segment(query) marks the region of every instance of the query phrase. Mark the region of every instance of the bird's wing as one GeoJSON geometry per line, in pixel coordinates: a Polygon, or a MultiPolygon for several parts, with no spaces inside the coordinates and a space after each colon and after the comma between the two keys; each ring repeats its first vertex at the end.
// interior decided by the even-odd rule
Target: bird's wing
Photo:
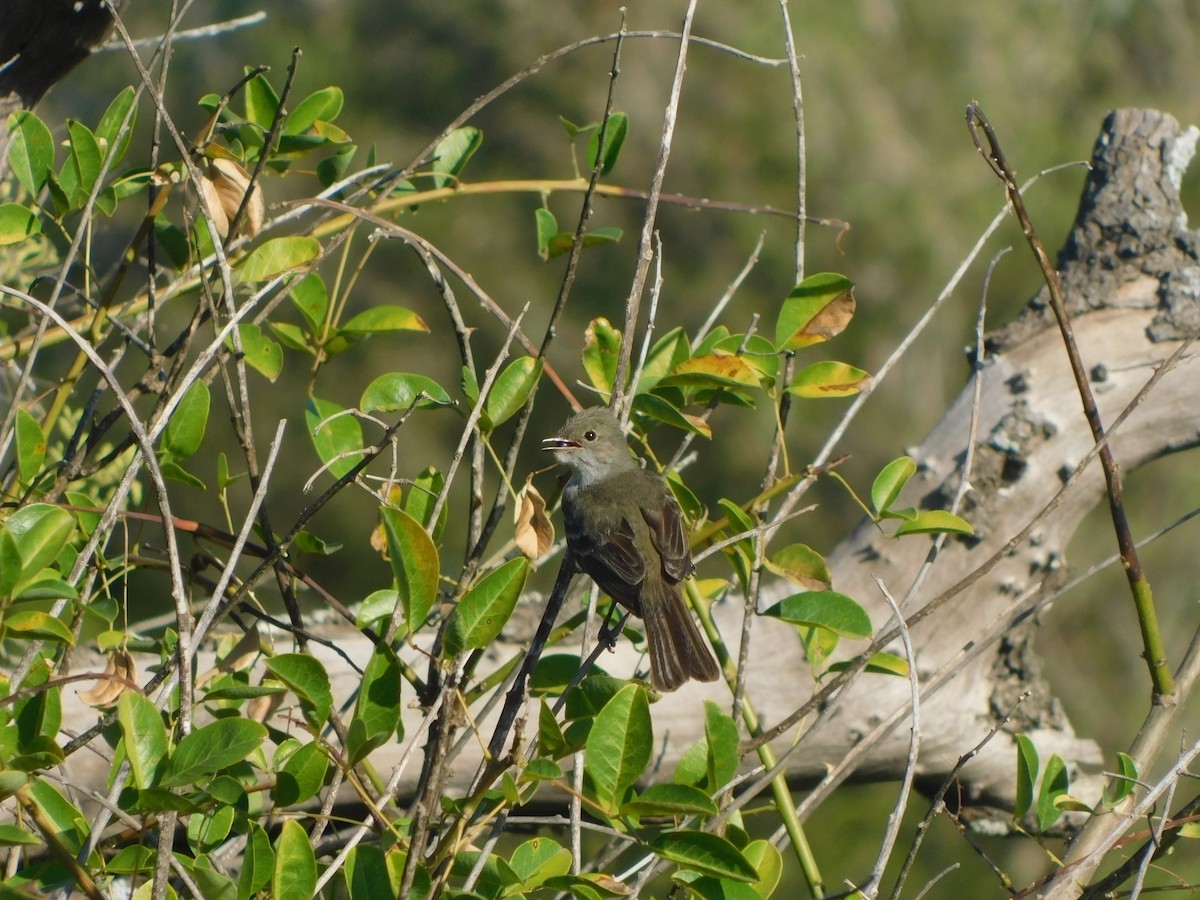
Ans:
{"type": "MultiPolygon", "coordinates": [[[[635,586],[641,583],[645,575],[645,563],[636,546],[634,532],[628,520],[622,519],[619,527],[603,532],[590,548],[587,556],[599,563],[613,575],[630,586],[635,586]]],[[[602,587],[608,587],[603,582],[602,587]]]]}
{"type": "Polygon", "coordinates": [[[641,591],[646,574],[646,566],[641,554],[637,551],[633,529],[623,518],[619,527],[601,532],[597,539],[582,541],[575,549],[579,568],[593,579],[602,591],[637,615],[642,615],[641,591]]]}
{"type": "Polygon", "coordinates": [[[681,510],[674,498],[668,494],[658,506],[641,506],[641,514],[649,528],[651,539],[662,560],[663,571],[671,580],[678,582],[687,578],[694,570],[691,558],[689,543],[681,510]]]}

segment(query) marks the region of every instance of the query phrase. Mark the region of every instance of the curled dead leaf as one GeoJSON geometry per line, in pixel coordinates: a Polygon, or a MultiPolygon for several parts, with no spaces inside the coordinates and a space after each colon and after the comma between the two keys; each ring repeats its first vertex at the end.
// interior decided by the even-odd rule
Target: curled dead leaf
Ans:
{"type": "Polygon", "coordinates": [[[80,700],[95,708],[107,708],[115,705],[123,692],[136,686],[138,673],[136,663],[126,650],[118,649],[109,654],[103,678],[97,680],[95,687],[90,690],[79,692],[80,700]]]}
{"type": "Polygon", "coordinates": [[[529,558],[533,560],[539,559],[547,553],[553,545],[555,536],[553,525],[546,513],[546,504],[544,499],[533,485],[528,477],[525,484],[518,495],[515,511],[515,541],[519,549],[529,558]]]}
{"type": "MultiPolygon", "coordinates": [[[[251,183],[251,177],[248,171],[235,160],[218,158],[210,161],[201,175],[200,187],[215,228],[222,238],[229,236],[230,224],[237,213],[251,183]]],[[[260,186],[255,182],[237,232],[251,238],[260,231],[264,216],[264,202],[260,186]]]]}
{"type": "Polygon", "coordinates": [[[248,668],[253,661],[262,653],[261,638],[257,625],[244,632],[234,646],[222,656],[215,666],[200,675],[197,679],[197,685],[202,686],[219,674],[227,674],[248,668]]]}

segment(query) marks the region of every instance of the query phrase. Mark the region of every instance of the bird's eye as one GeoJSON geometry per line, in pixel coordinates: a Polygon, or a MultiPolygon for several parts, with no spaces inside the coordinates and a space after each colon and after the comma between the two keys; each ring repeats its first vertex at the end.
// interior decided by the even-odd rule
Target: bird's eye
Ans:
{"type": "Polygon", "coordinates": [[[595,440],[597,436],[596,432],[593,430],[588,430],[584,435],[585,441],[591,442],[595,440]]]}

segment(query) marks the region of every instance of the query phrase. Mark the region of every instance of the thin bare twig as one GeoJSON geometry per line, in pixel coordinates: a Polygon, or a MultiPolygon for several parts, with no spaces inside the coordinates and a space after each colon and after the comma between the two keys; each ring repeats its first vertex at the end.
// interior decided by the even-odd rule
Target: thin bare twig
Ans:
{"type": "Polygon", "coordinates": [[[1023,196],[993,128],[977,102],[972,101],[967,110],[968,128],[976,147],[1001,181],[1048,288],[1050,304],[1060,331],[1085,416],[1094,440],[1100,445],[1099,458],[1106,482],[1111,518],[1141,630],[1144,652],[1155,695],[1161,697],[1172,693],[1173,684],[1149,581],[1141,564],[1124,504],[1122,487],[1117,465],[1110,446],[1105,439],[1105,430],[1074,334],[1058,274],[1036,231],[1023,200],[1023,196]],[[982,129],[988,145],[984,147],[978,129],[982,129]]]}
{"type": "Polygon", "coordinates": [[[620,418],[631,400],[625,401],[626,381],[629,373],[634,334],[638,323],[642,295],[653,256],[651,249],[662,185],[671,153],[683,82],[697,0],[690,0],[684,17],[674,75],[663,119],[663,129],[637,251],[637,263],[626,303],[623,338],[616,368],[612,405],[620,418]]]}
{"type": "Polygon", "coordinates": [[[911,793],[920,747],[920,687],[915,656],[909,632],[905,624],[900,608],[881,580],[876,578],[876,583],[884,598],[893,611],[905,650],[910,687],[911,714],[912,718],[909,746],[903,775],[896,803],[888,818],[888,825],[881,843],[875,866],[861,890],[866,897],[876,898],[883,874],[898,837],[908,799],[911,793]]]}

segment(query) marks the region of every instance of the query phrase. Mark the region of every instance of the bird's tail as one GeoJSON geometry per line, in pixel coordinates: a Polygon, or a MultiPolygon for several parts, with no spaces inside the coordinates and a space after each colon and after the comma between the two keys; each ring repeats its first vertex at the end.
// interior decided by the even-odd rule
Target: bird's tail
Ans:
{"type": "Polygon", "coordinates": [[[717,680],[720,674],[717,663],[693,619],[683,599],[680,588],[657,578],[648,578],[644,584],[641,598],[651,666],[651,683],[656,690],[673,691],[691,678],[708,682],[717,680]]]}

